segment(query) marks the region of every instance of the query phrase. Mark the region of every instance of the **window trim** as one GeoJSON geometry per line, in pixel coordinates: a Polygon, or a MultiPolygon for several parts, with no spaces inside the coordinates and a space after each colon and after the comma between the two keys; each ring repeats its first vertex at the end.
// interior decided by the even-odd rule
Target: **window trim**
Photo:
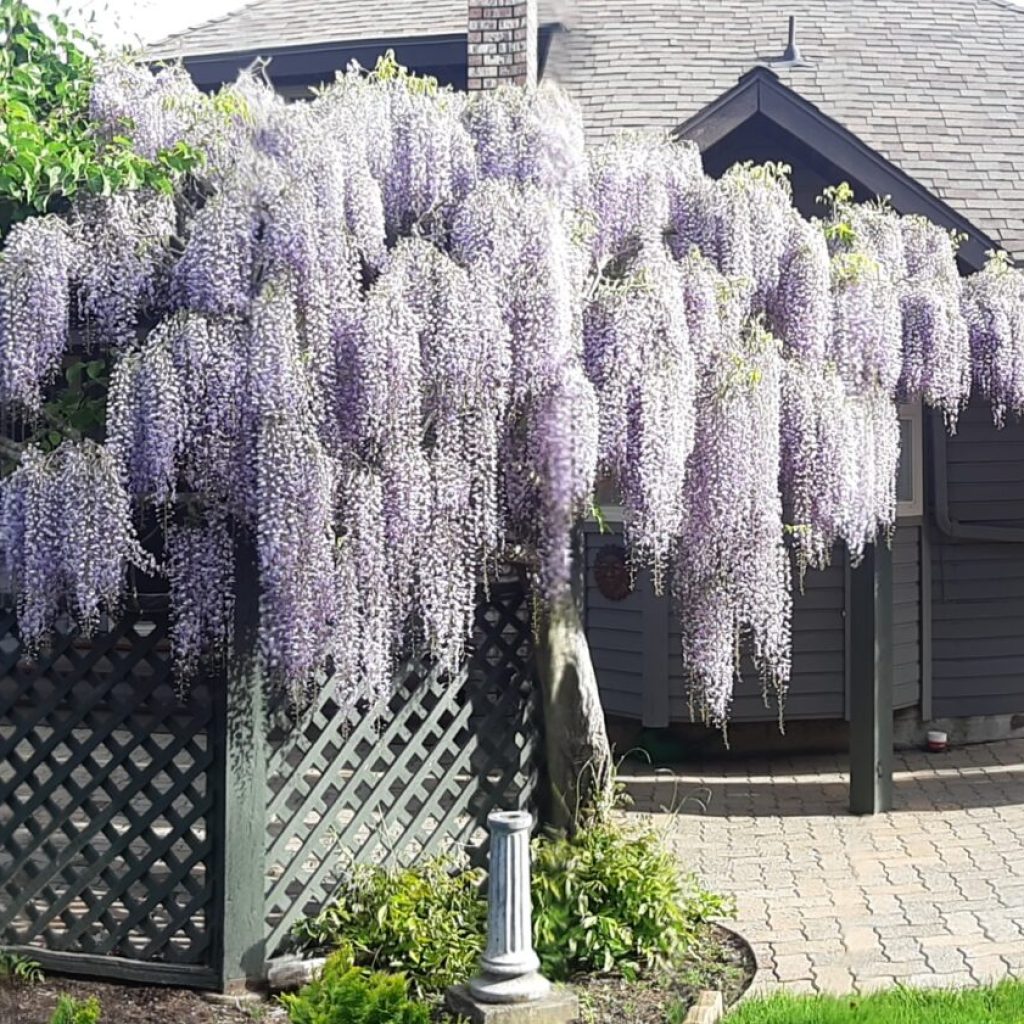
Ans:
{"type": "Polygon", "coordinates": [[[897,501],[896,518],[919,517],[923,515],[924,468],[923,463],[923,408],[921,400],[916,402],[900,404],[898,412],[900,422],[909,421],[911,442],[912,464],[911,490],[912,496],[909,500],[897,501]]]}

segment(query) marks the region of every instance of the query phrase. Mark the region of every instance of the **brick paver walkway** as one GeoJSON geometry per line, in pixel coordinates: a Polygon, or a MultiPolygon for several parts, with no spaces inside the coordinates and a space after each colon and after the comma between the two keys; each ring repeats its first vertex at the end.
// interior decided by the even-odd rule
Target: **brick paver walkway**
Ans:
{"type": "Polygon", "coordinates": [[[638,809],[656,812],[684,801],[674,821],[661,814],[685,867],[697,871],[712,888],[735,894],[738,906],[737,928],[750,940],[761,966],[755,984],[762,989],[847,992],[894,985],[966,985],[1024,974],[1024,740],[961,748],[941,756],[914,752],[897,755],[894,812],[870,818],[848,815],[845,757],[758,760],[681,768],[670,777],[642,768],[622,773],[638,809]]]}

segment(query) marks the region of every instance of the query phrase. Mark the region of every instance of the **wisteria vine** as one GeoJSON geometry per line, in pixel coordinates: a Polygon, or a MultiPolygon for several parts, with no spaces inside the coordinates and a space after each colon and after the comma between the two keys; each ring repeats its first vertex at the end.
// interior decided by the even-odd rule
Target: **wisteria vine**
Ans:
{"type": "Polygon", "coordinates": [[[768,687],[782,695],[789,675],[792,571],[826,564],[839,543],[856,556],[894,524],[899,402],[925,401],[954,426],[974,384],[991,403],[996,421],[1024,412],[1024,275],[1001,256],[967,280],[958,274],[955,237],[929,223],[830,189],[821,217],[807,221],[794,210],[785,167],[738,165],[718,181],[706,176],[693,146],[637,133],[588,150],[577,110],[552,86],[463,97],[384,65],[369,77],[354,69],[304,104],[285,104],[253,73],[208,98],[176,67],[153,72],[115,62],[98,68],[91,112],[103,137],[128,136],[146,158],[186,142],[202,159],[171,196],[139,190],[73,201],[66,215],[38,217],[13,228],[0,251],[0,395],[7,474],[0,479],[0,581],[14,586],[23,638],[37,645],[64,615],[86,630],[118,611],[135,573],[168,577],[173,654],[183,679],[230,653],[236,580],[252,568],[259,583],[258,651],[267,676],[296,694],[327,670],[347,703],[387,693],[398,657],[420,643],[445,667],[457,666],[472,625],[478,587],[499,565],[518,560],[550,607],[569,598],[573,525],[589,511],[600,478],[620,493],[631,560],[672,585],[696,705],[715,723],[727,718],[741,651],[751,655],[768,687]],[[104,430],[54,424],[49,404],[69,364],[86,356],[111,363],[104,430]]]}

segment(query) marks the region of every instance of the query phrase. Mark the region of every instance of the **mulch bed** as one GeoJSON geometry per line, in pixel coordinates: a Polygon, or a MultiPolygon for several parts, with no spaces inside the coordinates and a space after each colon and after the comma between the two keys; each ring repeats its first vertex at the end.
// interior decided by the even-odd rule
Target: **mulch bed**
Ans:
{"type": "MultiPolygon", "coordinates": [[[[681,1019],[699,991],[706,988],[723,988],[727,1005],[735,1001],[749,985],[756,966],[746,943],[731,931],[715,926],[709,928],[686,964],[670,974],[642,978],[634,982],[593,977],[575,979],[572,986],[580,996],[582,1024],[662,1024],[681,1019]]],[[[197,993],[179,989],[133,986],[48,977],[44,983],[33,986],[13,986],[0,982],[0,1024],[48,1024],[60,994],[67,994],[81,1000],[95,995],[102,1007],[101,1024],[283,1024],[288,1020],[281,1009],[268,1002],[232,1007],[212,1004],[197,993]]]]}
{"type": "Polygon", "coordinates": [[[726,1006],[734,1003],[751,983],[756,969],[756,963],[747,943],[728,929],[710,926],[685,963],[674,971],[629,982],[622,979],[604,979],[592,976],[574,980],[573,986],[580,997],[582,1024],[672,1024],[683,1019],[700,992],[705,989],[722,989],[726,1006]]]}
{"type": "Polygon", "coordinates": [[[162,987],[147,987],[83,981],[48,976],[44,983],[32,986],[14,986],[0,982],[0,1024],[48,1024],[60,994],[66,994],[82,1001],[94,995],[102,1007],[101,1024],[253,1024],[258,1021],[268,1024],[278,1024],[287,1020],[283,1012],[276,1012],[270,1004],[258,1004],[240,1009],[213,1005],[197,993],[187,990],[162,987]]]}

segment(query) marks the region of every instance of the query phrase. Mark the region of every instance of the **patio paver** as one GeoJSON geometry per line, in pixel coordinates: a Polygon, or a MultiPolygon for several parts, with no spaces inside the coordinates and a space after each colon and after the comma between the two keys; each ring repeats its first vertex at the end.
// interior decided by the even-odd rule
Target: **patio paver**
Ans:
{"type": "Polygon", "coordinates": [[[942,755],[911,752],[897,754],[894,811],[871,818],[849,815],[844,756],[745,760],[681,767],[670,776],[646,768],[624,769],[623,778],[638,810],[651,811],[668,830],[685,868],[697,871],[712,888],[735,895],[738,908],[737,928],[750,940],[761,966],[754,984],[763,991],[778,988],[843,993],[904,984],[919,986],[962,986],[1024,975],[1024,739],[961,748],[942,755]],[[662,811],[677,806],[675,816],[662,811]]]}

